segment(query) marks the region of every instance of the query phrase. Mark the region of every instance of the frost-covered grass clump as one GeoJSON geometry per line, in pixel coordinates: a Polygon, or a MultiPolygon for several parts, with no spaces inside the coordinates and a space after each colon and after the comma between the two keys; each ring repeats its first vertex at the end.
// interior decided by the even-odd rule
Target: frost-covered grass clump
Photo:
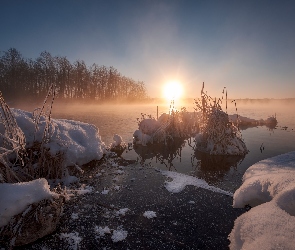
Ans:
{"type": "MultiPolygon", "coordinates": [[[[222,110],[220,103],[222,102],[220,98],[217,102],[217,99],[213,99],[204,92],[204,84],[201,93],[201,100],[196,100],[196,110],[202,113],[199,120],[200,132],[195,138],[196,142],[196,146],[198,150],[207,152],[212,155],[244,155],[248,153],[248,151],[244,141],[243,141],[241,133],[238,127],[233,124],[229,119],[228,114],[222,110]]],[[[226,105],[227,108],[227,102],[226,105]]]]}
{"type": "Polygon", "coordinates": [[[148,144],[158,143],[165,142],[172,140],[176,138],[187,138],[191,136],[195,131],[195,120],[194,113],[188,112],[184,107],[179,111],[175,110],[173,106],[170,110],[169,114],[164,113],[157,119],[150,116],[146,117],[143,113],[140,121],[138,117],[138,130],[135,131],[133,135],[135,145],[136,144],[140,144],[144,146],[148,144]]]}
{"type": "Polygon", "coordinates": [[[45,100],[42,108],[33,112],[29,112],[17,109],[10,109],[0,94],[0,182],[18,182],[34,180],[38,178],[55,179],[64,179],[68,177],[67,166],[76,166],[78,170],[82,165],[94,160],[101,160],[105,151],[105,145],[101,140],[97,128],[93,125],[81,122],[62,119],[51,119],[51,112],[53,100],[49,109],[49,113],[44,111],[46,100],[51,93],[50,91],[45,100]]]}

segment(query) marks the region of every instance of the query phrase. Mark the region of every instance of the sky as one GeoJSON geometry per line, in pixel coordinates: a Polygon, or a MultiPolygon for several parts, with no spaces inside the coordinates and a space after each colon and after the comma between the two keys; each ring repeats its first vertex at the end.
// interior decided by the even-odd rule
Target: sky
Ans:
{"type": "Polygon", "coordinates": [[[50,52],[52,56],[66,56],[72,63],[78,60],[84,60],[87,65],[95,64],[115,67],[123,75],[144,82],[150,97],[161,97],[163,85],[169,81],[178,81],[183,85],[185,97],[199,98],[203,81],[206,89],[211,97],[221,97],[223,88],[227,88],[229,98],[295,98],[295,1],[250,0],[244,1],[158,0],[61,0],[25,0],[0,0],[0,54],[11,48],[16,48],[26,58],[36,59],[44,50],[50,52]]]}

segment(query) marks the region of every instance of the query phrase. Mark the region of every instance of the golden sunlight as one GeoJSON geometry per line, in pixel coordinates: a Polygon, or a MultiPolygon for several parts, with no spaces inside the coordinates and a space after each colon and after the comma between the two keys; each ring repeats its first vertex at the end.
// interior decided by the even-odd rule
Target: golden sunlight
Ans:
{"type": "Polygon", "coordinates": [[[183,88],[181,84],[179,82],[175,81],[171,81],[167,83],[166,83],[164,87],[163,88],[163,96],[168,100],[172,100],[178,99],[182,96],[183,92],[183,88]]]}

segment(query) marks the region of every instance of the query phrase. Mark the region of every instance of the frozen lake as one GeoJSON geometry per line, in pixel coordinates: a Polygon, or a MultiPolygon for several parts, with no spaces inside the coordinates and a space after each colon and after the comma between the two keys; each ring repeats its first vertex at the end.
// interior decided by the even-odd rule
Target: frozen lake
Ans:
{"type": "MultiPolygon", "coordinates": [[[[150,146],[146,147],[138,146],[131,150],[123,153],[122,157],[126,159],[138,160],[143,165],[147,165],[162,169],[175,171],[195,176],[205,180],[210,184],[220,187],[233,192],[241,185],[242,177],[246,169],[258,161],[280,154],[295,150],[295,102],[282,101],[272,100],[273,101],[247,102],[241,102],[237,101],[238,113],[243,116],[256,119],[265,119],[275,114],[279,123],[275,129],[270,129],[264,126],[258,127],[253,127],[242,131],[243,137],[250,152],[245,157],[233,156],[209,156],[195,151],[193,147],[194,145],[193,138],[171,144],[166,148],[150,146]],[[262,143],[264,150],[260,151],[262,143]]],[[[138,127],[136,118],[140,118],[142,113],[148,115],[157,116],[157,104],[151,105],[91,105],[63,106],[53,106],[53,118],[60,118],[78,120],[96,125],[99,129],[102,140],[108,145],[112,142],[113,133],[121,135],[126,143],[132,142],[133,133],[138,127]]],[[[159,115],[163,113],[168,113],[169,109],[169,104],[163,106],[159,106],[159,115]]],[[[234,105],[230,104],[228,111],[229,115],[235,113],[234,105]]],[[[193,104],[184,105],[188,111],[193,112],[193,104]]]]}

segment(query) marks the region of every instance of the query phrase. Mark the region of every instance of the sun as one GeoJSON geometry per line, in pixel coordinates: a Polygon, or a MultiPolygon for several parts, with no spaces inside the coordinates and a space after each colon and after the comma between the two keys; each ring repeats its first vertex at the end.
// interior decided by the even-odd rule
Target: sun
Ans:
{"type": "Polygon", "coordinates": [[[178,81],[170,81],[165,84],[163,88],[163,96],[168,100],[172,100],[179,99],[182,95],[183,91],[183,87],[182,86],[178,81]]]}

